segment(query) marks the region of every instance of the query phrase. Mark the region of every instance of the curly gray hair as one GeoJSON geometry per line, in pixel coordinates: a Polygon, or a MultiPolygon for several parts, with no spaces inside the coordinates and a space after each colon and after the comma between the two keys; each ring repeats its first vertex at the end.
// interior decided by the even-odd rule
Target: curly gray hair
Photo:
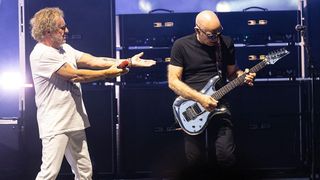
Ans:
{"type": "Polygon", "coordinates": [[[53,7],[51,8],[46,8],[42,9],[35,13],[35,14],[31,20],[30,19],[31,30],[31,34],[34,39],[39,42],[40,41],[42,41],[46,32],[50,32],[54,31],[58,28],[56,23],[57,19],[61,17],[63,18],[64,16],[64,14],[62,10],[57,7],[53,7]]]}

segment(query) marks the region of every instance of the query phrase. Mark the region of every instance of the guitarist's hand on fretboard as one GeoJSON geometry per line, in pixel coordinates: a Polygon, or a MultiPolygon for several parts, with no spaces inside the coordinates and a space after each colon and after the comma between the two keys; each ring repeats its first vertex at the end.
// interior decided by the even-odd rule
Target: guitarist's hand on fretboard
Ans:
{"type": "Polygon", "coordinates": [[[253,86],[253,82],[255,77],[256,77],[256,73],[253,73],[248,70],[250,69],[245,69],[244,73],[246,73],[245,80],[244,82],[250,86],[253,86]]]}

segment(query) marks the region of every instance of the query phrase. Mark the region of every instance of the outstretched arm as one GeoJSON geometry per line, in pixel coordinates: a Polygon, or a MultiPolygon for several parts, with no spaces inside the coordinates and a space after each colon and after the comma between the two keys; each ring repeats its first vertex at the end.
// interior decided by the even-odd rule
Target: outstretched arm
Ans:
{"type": "Polygon", "coordinates": [[[129,61],[129,68],[130,66],[135,67],[148,67],[152,66],[156,64],[156,61],[148,59],[142,59],[141,57],[143,54],[143,52],[140,53],[135,55],[131,58],[127,59],[118,59],[106,57],[96,57],[92,55],[85,53],[77,62],[77,64],[78,68],[82,68],[99,69],[105,69],[110,67],[114,65],[119,65],[121,62],[126,60],[129,61]]]}
{"type": "Polygon", "coordinates": [[[81,58],[77,61],[77,64],[78,68],[82,68],[99,69],[106,69],[114,65],[118,65],[119,64],[126,59],[117,59],[106,57],[97,57],[87,53],[84,53],[81,58]]]}
{"type": "Polygon", "coordinates": [[[99,70],[80,69],[76,69],[69,64],[70,63],[65,63],[64,65],[59,68],[56,72],[58,75],[67,80],[74,82],[90,82],[107,78],[111,78],[122,75],[128,72],[128,69],[124,69],[118,68],[114,65],[107,69],[99,70]]]}

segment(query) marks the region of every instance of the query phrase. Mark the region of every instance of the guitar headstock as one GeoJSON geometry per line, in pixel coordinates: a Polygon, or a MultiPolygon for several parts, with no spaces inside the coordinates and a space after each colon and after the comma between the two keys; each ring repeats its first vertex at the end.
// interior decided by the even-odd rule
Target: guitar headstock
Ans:
{"type": "Polygon", "coordinates": [[[269,53],[268,54],[266,57],[265,62],[266,60],[267,64],[273,64],[277,62],[277,61],[290,53],[289,51],[284,48],[283,48],[276,50],[269,53]]]}

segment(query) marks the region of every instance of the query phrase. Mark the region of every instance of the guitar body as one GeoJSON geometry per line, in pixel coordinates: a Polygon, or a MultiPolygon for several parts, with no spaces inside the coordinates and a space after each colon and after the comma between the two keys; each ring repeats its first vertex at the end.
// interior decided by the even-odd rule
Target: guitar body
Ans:
{"type": "MultiPolygon", "coordinates": [[[[176,119],[182,129],[187,133],[191,135],[197,135],[203,132],[207,126],[209,122],[209,116],[211,120],[212,119],[214,119],[212,117],[226,112],[227,109],[224,107],[220,107],[218,106],[213,112],[209,112],[204,109],[200,104],[192,100],[189,100],[184,98],[180,96],[180,97],[176,98],[173,104],[173,111],[176,119]]],[[[220,79],[219,76],[214,76],[216,77],[211,78],[205,86],[201,91],[201,93],[205,94],[210,96],[216,92],[215,88],[218,83],[220,79]]]]}

